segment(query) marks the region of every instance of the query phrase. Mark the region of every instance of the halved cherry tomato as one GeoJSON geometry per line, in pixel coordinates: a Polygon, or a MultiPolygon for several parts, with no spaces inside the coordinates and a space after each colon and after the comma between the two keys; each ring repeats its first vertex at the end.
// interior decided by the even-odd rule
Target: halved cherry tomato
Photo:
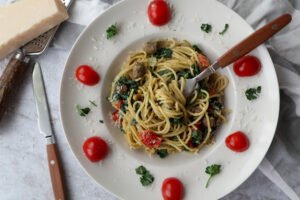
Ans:
{"type": "Polygon", "coordinates": [[[148,7],[148,16],[150,21],[153,25],[160,26],[164,25],[170,20],[171,16],[170,8],[169,7],[167,3],[163,0],[155,0],[151,2],[148,7]]]}
{"type": "Polygon", "coordinates": [[[101,138],[97,136],[93,136],[95,137],[91,137],[86,140],[83,145],[83,150],[86,156],[89,160],[93,162],[97,162],[104,159],[106,156],[108,152],[109,148],[106,142],[101,138]]]}
{"type": "Polygon", "coordinates": [[[76,76],[77,80],[78,80],[84,84],[87,85],[91,86],[95,85],[100,81],[100,77],[96,71],[91,67],[87,65],[80,65],[76,70],[76,76]]]}
{"type": "Polygon", "coordinates": [[[207,68],[210,64],[210,63],[207,57],[199,53],[197,53],[198,58],[200,63],[202,66],[202,67],[207,68]]]}
{"type": "Polygon", "coordinates": [[[162,195],[164,199],[165,200],[181,200],[183,199],[184,191],[184,187],[182,183],[179,179],[172,177],[165,179],[163,182],[161,190],[162,191],[162,195]]]}
{"type": "Polygon", "coordinates": [[[226,137],[226,138],[225,142],[227,147],[233,151],[238,152],[242,152],[248,149],[249,147],[249,142],[248,138],[243,132],[239,131],[238,131],[234,133],[226,137]]]}
{"type": "Polygon", "coordinates": [[[254,56],[247,55],[239,59],[234,63],[233,67],[235,74],[241,77],[251,76],[255,75],[259,72],[261,68],[261,64],[258,58],[254,56]]]}
{"type": "Polygon", "coordinates": [[[150,148],[157,148],[161,145],[162,139],[162,137],[161,137],[152,131],[150,130],[146,130],[142,131],[139,135],[139,137],[142,143],[146,146],[150,148]]]}

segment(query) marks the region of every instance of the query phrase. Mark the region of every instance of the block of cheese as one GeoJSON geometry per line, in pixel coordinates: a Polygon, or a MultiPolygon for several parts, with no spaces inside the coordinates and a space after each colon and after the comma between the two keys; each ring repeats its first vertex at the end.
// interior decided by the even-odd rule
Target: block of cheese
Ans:
{"type": "Polygon", "coordinates": [[[68,18],[68,14],[66,9],[60,0],[21,0],[11,4],[0,7],[0,59],[3,58],[9,54],[43,33],[49,30],[68,18]]]}

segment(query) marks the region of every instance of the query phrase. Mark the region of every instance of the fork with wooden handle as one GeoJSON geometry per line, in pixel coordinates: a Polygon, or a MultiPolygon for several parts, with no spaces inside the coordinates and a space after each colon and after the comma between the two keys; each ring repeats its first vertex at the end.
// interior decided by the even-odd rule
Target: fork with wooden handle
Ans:
{"type": "Polygon", "coordinates": [[[251,51],[263,43],[274,35],[278,32],[288,24],[289,24],[292,18],[290,14],[285,14],[280,16],[261,28],[257,30],[249,36],[239,43],[230,49],[219,58],[210,66],[203,71],[197,76],[192,79],[187,79],[183,92],[186,97],[190,95],[193,91],[195,89],[196,83],[200,81],[214,73],[217,69],[226,67],[251,51]]]}

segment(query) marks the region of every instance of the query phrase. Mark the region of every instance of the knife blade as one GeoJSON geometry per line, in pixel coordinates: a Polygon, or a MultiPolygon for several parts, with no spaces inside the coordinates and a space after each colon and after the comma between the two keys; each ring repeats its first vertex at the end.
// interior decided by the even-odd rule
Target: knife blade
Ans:
{"type": "Polygon", "coordinates": [[[42,73],[41,68],[38,62],[36,62],[34,67],[32,76],[33,80],[33,87],[36,103],[39,127],[40,131],[45,137],[47,141],[48,167],[50,171],[52,186],[54,194],[56,200],[64,200],[65,196],[63,180],[62,171],[60,165],[58,154],[57,150],[51,125],[49,110],[45,87],[42,73]]]}
{"type": "Polygon", "coordinates": [[[41,133],[44,134],[47,139],[47,143],[50,144],[55,143],[52,131],[49,113],[48,104],[46,97],[44,82],[41,70],[39,63],[36,63],[34,67],[32,76],[33,82],[33,89],[36,101],[36,105],[38,118],[38,122],[39,128],[41,133]]]}

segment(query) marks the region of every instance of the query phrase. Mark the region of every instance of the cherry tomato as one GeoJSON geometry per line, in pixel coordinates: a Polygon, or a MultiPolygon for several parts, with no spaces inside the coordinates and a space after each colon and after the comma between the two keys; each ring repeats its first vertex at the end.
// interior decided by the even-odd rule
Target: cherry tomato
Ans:
{"type": "Polygon", "coordinates": [[[261,68],[261,64],[258,58],[257,57],[248,55],[249,56],[245,56],[236,61],[233,66],[234,71],[236,74],[237,75],[241,77],[251,76],[255,75],[259,72],[261,68]]]}
{"type": "Polygon", "coordinates": [[[96,71],[91,67],[87,65],[80,65],[76,70],[76,76],[77,80],[78,80],[84,84],[87,85],[91,86],[95,85],[99,82],[100,78],[100,77],[96,71]]]}
{"type": "Polygon", "coordinates": [[[165,179],[163,182],[161,190],[162,191],[162,195],[164,199],[165,200],[182,200],[183,198],[184,192],[184,188],[182,183],[179,179],[172,177],[165,179]]]}
{"type": "Polygon", "coordinates": [[[107,143],[101,138],[97,136],[93,136],[95,137],[91,137],[86,140],[83,145],[83,150],[86,156],[89,160],[93,162],[97,162],[104,159],[105,158],[107,154],[109,149],[107,143]]]}
{"type": "Polygon", "coordinates": [[[150,130],[144,130],[146,131],[142,131],[139,135],[139,139],[140,138],[142,143],[146,146],[150,148],[156,148],[160,146],[162,141],[162,138],[158,135],[152,131],[150,130]]]}
{"type": "Polygon", "coordinates": [[[248,149],[249,145],[249,141],[247,137],[243,132],[239,131],[236,132],[228,136],[227,137],[225,141],[227,147],[233,151],[238,152],[242,152],[248,149]]]}
{"type": "Polygon", "coordinates": [[[151,2],[148,7],[148,16],[150,21],[153,25],[160,26],[164,25],[170,20],[171,16],[170,8],[169,7],[167,3],[163,0],[155,0],[151,2]]]}

